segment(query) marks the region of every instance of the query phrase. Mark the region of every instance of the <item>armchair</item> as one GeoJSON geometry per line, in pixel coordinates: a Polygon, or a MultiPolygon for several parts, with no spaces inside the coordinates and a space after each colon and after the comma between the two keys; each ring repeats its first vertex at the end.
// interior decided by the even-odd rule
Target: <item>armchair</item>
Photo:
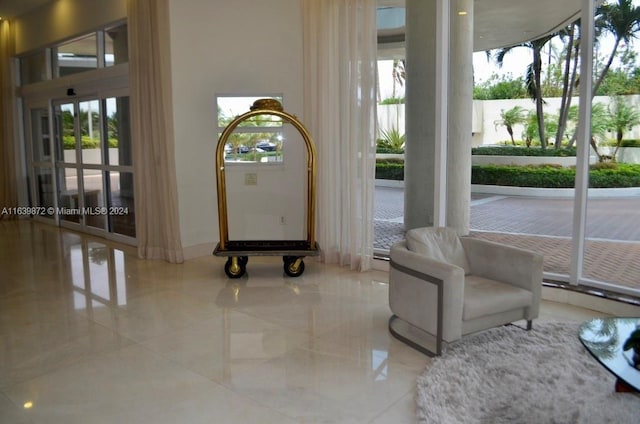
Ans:
{"type": "Polygon", "coordinates": [[[425,227],[409,230],[406,235],[406,239],[393,245],[390,252],[389,303],[393,314],[389,321],[389,330],[393,336],[430,356],[440,355],[443,341],[452,342],[467,334],[521,320],[527,320],[527,330],[532,329],[532,320],[538,317],[542,282],[543,258],[540,254],[510,246],[468,237],[459,237],[453,228],[425,227]],[[427,338],[435,338],[435,352],[427,347],[427,338]]]}

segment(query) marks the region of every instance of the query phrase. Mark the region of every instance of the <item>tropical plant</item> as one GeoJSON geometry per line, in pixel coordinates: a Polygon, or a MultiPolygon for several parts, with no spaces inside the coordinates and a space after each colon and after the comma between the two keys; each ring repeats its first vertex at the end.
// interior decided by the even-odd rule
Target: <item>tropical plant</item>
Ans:
{"type": "MultiPolygon", "coordinates": [[[[592,104],[591,113],[591,132],[589,142],[591,146],[601,162],[607,161],[610,157],[600,152],[599,147],[600,142],[604,141],[610,128],[610,122],[609,113],[603,103],[598,102],[592,104]]],[[[577,105],[573,105],[568,112],[568,120],[574,123],[574,133],[572,137],[572,141],[576,139],[577,126],[579,109],[577,105]]]]}
{"type": "Polygon", "coordinates": [[[544,101],[542,95],[541,81],[542,77],[542,48],[557,34],[550,34],[537,39],[509,47],[503,48],[497,51],[494,56],[496,63],[501,67],[507,54],[517,47],[523,47],[531,49],[533,58],[532,63],[527,67],[526,80],[527,91],[536,104],[536,118],[538,129],[538,137],[541,143],[542,149],[546,148],[547,144],[545,131],[543,105],[544,101]]]}
{"type": "Polygon", "coordinates": [[[640,28],[640,6],[634,6],[632,0],[619,0],[616,2],[606,3],[598,7],[597,12],[598,17],[595,24],[604,30],[603,31],[609,33],[614,36],[614,45],[606,63],[593,87],[594,96],[598,90],[613,61],[620,43],[623,41],[628,45],[637,37],[637,33],[640,28]]]}
{"type": "Polygon", "coordinates": [[[573,97],[573,91],[577,85],[578,77],[577,71],[579,66],[580,36],[580,26],[578,22],[574,22],[564,31],[560,31],[567,36],[562,38],[567,38],[564,55],[563,78],[560,110],[556,135],[556,149],[560,148],[561,142],[565,134],[567,123],[569,110],[573,97]]]}
{"type": "Polygon", "coordinates": [[[502,109],[500,115],[500,119],[493,122],[496,130],[498,126],[505,126],[509,135],[511,139],[512,145],[516,145],[514,138],[513,131],[513,126],[517,124],[521,124],[526,122],[526,110],[522,107],[517,105],[512,108],[507,110],[502,109]]]}
{"type": "Polygon", "coordinates": [[[609,117],[609,128],[616,133],[616,140],[614,152],[611,154],[614,161],[618,151],[622,143],[625,131],[630,130],[635,126],[640,124],[640,112],[635,108],[627,103],[625,99],[621,97],[616,97],[608,107],[609,117]]]}
{"type": "Polygon", "coordinates": [[[404,147],[406,139],[406,135],[400,133],[396,127],[392,127],[388,129],[380,131],[380,137],[377,143],[378,147],[387,150],[387,151],[400,153],[404,152],[404,147]]]}
{"type": "Polygon", "coordinates": [[[406,79],[405,61],[401,60],[393,59],[392,76],[393,81],[392,92],[392,97],[396,98],[396,88],[398,84],[400,87],[404,86],[406,79]]]}
{"type": "Polygon", "coordinates": [[[510,74],[501,76],[495,73],[494,72],[489,79],[479,84],[474,86],[474,91],[473,98],[477,100],[515,99],[528,97],[524,82],[521,77],[515,78],[510,74]]]}
{"type": "MultiPolygon", "coordinates": [[[[544,140],[540,140],[540,135],[539,126],[540,120],[538,114],[534,111],[530,111],[526,119],[525,126],[523,134],[523,138],[527,147],[530,147],[533,143],[533,141],[538,141],[541,147],[548,145],[548,139],[544,140]]],[[[557,116],[544,112],[542,120],[544,127],[542,134],[554,134],[557,128],[557,116]]]]}

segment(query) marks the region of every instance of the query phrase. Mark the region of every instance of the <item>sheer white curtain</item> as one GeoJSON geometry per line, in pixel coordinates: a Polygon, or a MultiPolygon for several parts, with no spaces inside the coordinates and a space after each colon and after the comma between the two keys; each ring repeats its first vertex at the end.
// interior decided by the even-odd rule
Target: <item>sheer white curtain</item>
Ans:
{"type": "Polygon", "coordinates": [[[376,0],[303,0],[304,33],[305,97],[304,117],[317,147],[318,156],[317,209],[317,238],[324,262],[350,265],[351,269],[367,270],[371,267],[373,258],[373,203],[375,176],[375,142],[376,100],[375,91],[377,38],[376,25],[376,0]]]}
{"type": "Polygon", "coordinates": [[[136,234],[139,257],[151,259],[163,259],[177,264],[184,261],[179,226],[177,184],[175,169],[175,159],[170,68],[168,0],[128,0],[128,9],[131,118],[134,160],[135,165],[134,184],[136,203],[136,234]]]}

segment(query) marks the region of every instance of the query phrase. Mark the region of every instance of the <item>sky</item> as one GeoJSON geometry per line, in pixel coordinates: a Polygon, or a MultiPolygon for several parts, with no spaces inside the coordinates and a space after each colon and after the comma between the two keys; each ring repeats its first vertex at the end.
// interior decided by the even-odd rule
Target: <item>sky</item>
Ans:
{"type": "MultiPolygon", "coordinates": [[[[493,73],[500,75],[506,75],[510,74],[514,77],[525,76],[526,68],[532,61],[532,57],[531,50],[527,48],[518,48],[512,50],[509,54],[505,56],[503,67],[499,68],[493,61],[488,62],[486,58],[486,54],[483,52],[474,53],[473,63],[474,65],[474,78],[476,83],[483,82],[490,78],[493,73]]],[[[600,51],[610,53],[613,46],[613,37],[608,37],[601,40],[600,51]]],[[[640,39],[636,39],[632,45],[636,52],[640,53],[640,39]]],[[[640,6],[640,0],[633,0],[633,6],[640,6]]]]}

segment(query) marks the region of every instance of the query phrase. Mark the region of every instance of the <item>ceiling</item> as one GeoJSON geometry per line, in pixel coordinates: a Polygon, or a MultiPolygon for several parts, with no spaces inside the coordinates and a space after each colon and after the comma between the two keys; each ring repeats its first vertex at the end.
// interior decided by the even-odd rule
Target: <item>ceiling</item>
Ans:
{"type": "MultiPolygon", "coordinates": [[[[474,51],[481,51],[510,46],[534,39],[551,32],[577,18],[581,7],[582,0],[474,0],[474,51]]],[[[378,5],[382,7],[404,7],[406,0],[378,0],[378,5]]],[[[395,33],[404,33],[404,28],[386,31],[387,35],[395,33]]],[[[450,11],[454,13],[458,11],[450,11]]]]}
{"type": "MultiPolygon", "coordinates": [[[[474,50],[479,51],[508,46],[539,37],[552,31],[576,18],[581,6],[582,0],[475,0],[474,7],[474,27],[475,35],[474,50]]],[[[18,16],[54,0],[0,0],[0,17],[9,18],[18,16]]],[[[380,7],[404,7],[406,0],[377,0],[380,7]]],[[[404,34],[404,28],[397,28],[395,32],[404,34]]]]}

